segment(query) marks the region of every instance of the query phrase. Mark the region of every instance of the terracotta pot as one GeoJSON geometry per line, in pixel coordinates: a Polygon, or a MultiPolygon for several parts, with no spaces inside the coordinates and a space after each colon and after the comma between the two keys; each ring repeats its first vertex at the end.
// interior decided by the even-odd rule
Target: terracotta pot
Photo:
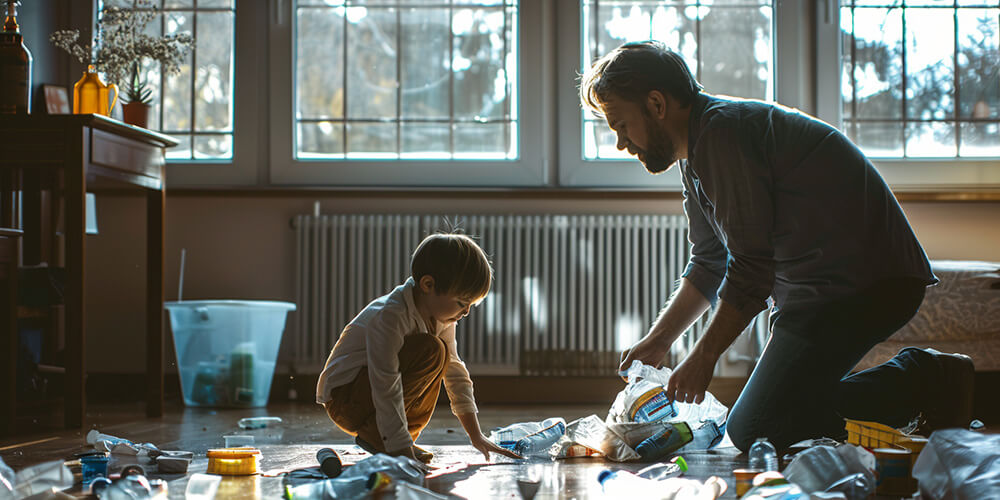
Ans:
{"type": "Polygon", "coordinates": [[[123,116],[123,121],[128,124],[143,128],[147,128],[150,105],[139,102],[130,102],[122,106],[123,116]]]}

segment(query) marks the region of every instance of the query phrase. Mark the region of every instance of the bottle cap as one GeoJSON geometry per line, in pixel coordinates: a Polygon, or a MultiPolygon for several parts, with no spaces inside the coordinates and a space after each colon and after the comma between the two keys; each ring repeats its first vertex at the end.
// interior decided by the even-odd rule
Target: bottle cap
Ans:
{"type": "Polygon", "coordinates": [[[682,456],[679,455],[670,460],[671,462],[677,464],[682,472],[687,472],[689,467],[685,460],[682,456]]]}
{"type": "Polygon", "coordinates": [[[609,470],[605,470],[601,471],[598,476],[598,481],[602,483],[611,475],[613,474],[613,471],[609,470]]]}
{"type": "Polygon", "coordinates": [[[366,488],[370,491],[376,491],[386,486],[392,482],[392,478],[383,472],[374,472],[369,475],[368,481],[366,483],[366,488]]]}

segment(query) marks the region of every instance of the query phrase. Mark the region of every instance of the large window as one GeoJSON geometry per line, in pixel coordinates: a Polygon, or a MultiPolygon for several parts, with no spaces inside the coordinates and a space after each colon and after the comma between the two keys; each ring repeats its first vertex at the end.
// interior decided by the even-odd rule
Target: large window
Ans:
{"type": "Polygon", "coordinates": [[[385,3],[360,0],[301,0],[295,7],[295,156],[299,159],[510,159],[517,158],[517,60],[518,18],[516,0],[401,0],[385,3]]]}
{"type": "MultiPolygon", "coordinates": [[[[138,6],[155,6],[161,13],[146,26],[148,33],[155,36],[184,32],[190,32],[195,38],[195,48],[189,53],[178,74],[164,74],[158,63],[147,60],[143,63],[144,78],[150,82],[152,105],[149,126],[177,139],[181,143],[167,152],[168,160],[185,162],[233,160],[234,109],[233,86],[235,8],[233,0],[147,0],[138,6]]],[[[132,8],[138,4],[132,0],[104,0],[103,5],[132,8]]]]}
{"type": "MultiPolygon", "coordinates": [[[[770,100],[774,98],[774,85],[772,33],[773,20],[771,1],[717,1],[691,0],[686,2],[582,0],[582,50],[581,71],[601,56],[624,43],[652,39],[659,40],[683,56],[694,75],[711,93],[770,100]]],[[[627,151],[617,151],[615,135],[603,120],[584,110],[583,159],[630,159],[627,151]]]]}
{"type": "Polygon", "coordinates": [[[968,158],[1000,156],[1000,11],[995,0],[940,0],[842,1],[840,12],[842,51],[842,114],[844,130],[869,156],[889,158],[968,158]]]}

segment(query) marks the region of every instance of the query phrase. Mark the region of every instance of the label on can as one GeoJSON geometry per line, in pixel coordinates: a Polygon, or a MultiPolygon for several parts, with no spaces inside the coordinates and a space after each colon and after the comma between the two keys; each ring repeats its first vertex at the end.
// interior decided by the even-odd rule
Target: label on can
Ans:
{"type": "Polygon", "coordinates": [[[895,495],[902,496],[912,494],[911,465],[911,451],[907,449],[879,448],[873,450],[876,460],[876,472],[877,476],[876,493],[880,495],[895,495]]]}

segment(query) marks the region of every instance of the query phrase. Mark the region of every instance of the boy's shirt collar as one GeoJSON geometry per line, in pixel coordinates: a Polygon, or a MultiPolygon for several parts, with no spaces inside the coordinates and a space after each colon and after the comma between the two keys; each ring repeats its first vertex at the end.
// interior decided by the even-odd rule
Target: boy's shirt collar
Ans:
{"type": "Polygon", "coordinates": [[[436,335],[445,329],[438,325],[437,331],[433,332],[429,332],[426,325],[415,304],[414,297],[414,292],[416,285],[415,281],[411,275],[403,285],[403,294],[408,313],[415,323],[419,332],[432,334],[436,335]]]}

